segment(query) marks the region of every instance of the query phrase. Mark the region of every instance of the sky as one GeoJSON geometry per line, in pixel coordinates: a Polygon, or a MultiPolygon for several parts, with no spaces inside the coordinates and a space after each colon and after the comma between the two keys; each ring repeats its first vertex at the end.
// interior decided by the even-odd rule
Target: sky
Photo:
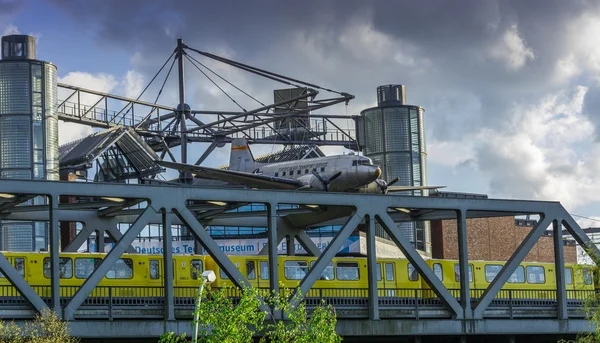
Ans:
{"type": "MultiPolygon", "coordinates": [[[[37,37],[37,57],[58,65],[59,82],[136,98],[174,49],[179,37],[189,46],[357,96],[349,105],[328,109],[327,113],[359,115],[360,111],[376,104],[376,87],[385,84],[406,84],[408,103],[424,107],[428,160],[428,184],[446,185],[449,191],[483,193],[493,198],[526,199],[560,201],[571,214],[600,220],[600,62],[600,1],[531,0],[527,1],[463,0],[400,1],[308,0],[298,3],[283,1],[188,1],[170,2],[150,0],[106,1],[60,0],[45,1],[0,0],[0,34],[23,33],[37,37]]],[[[190,71],[186,76],[187,101],[193,109],[237,110],[235,106],[200,74],[190,71]]],[[[225,66],[206,63],[241,88],[260,99],[271,102],[273,89],[282,88],[225,66]]],[[[93,132],[90,128],[60,123],[60,139],[62,144],[93,132]]],[[[158,103],[173,106],[178,103],[176,83],[168,82],[158,103]]],[[[205,163],[210,166],[226,165],[229,148],[225,147],[214,152],[205,163]]],[[[190,160],[201,155],[206,146],[197,143],[190,148],[190,160]]],[[[583,227],[600,226],[597,221],[575,217],[583,227]]],[[[253,147],[256,154],[278,150],[275,146],[253,147]]],[[[145,99],[153,101],[157,90],[152,88],[145,99]]],[[[334,149],[325,149],[329,153],[340,153],[334,149]]]]}

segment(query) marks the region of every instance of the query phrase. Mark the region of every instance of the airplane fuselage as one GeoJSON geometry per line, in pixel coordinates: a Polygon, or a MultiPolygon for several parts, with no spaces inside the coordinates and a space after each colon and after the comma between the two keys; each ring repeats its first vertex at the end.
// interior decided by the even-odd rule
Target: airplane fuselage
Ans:
{"type": "Polygon", "coordinates": [[[326,180],[341,172],[341,174],[333,179],[329,184],[329,191],[349,191],[374,182],[381,174],[380,168],[373,165],[371,159],[363,156],[351,155],[338,155],[293,161],[268,164],[255,164],[254,174],[300,180],[307,183],[311,189],[318,190],[322,187],[322,183],[315,174],[326,180]]]}

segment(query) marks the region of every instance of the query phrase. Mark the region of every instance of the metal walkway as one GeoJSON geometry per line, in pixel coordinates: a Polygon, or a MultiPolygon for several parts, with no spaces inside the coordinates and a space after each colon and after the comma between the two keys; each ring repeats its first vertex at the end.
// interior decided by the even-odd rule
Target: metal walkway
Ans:
{"type": "MultiPolygon", "coordinates": [[[[35,311],[50,307],[70,322],[72,333],[82,337],[155,337],[166,329],[177,332],[190,332],[189,317],[191,298],[174,296],[194,289],[173,291],[171,258],[171,225],[186,224],[199,242],[239,287],[250,284],[204,229],[204,225],[235,225],[243,212],[231,217],[222,211],[215,211],[215,202],[235,207],[241,204],[265,204],[265,211],[246,214],[256,223],[262,222],[268,229],[268,255],[271,262],[277,259],[277,244],[282,240],[297,238],[318,260],[300,283],[301,294],[306,294],[309,305],[323,298],[338,308],[340,334],[348,336],[543,334],[555,335],[572,334],[591,329],[583,316],[581,303],[572,299],[582,298],[565,289],[562,231],[563,227],[583,246],[598,264],[600,252],[559,202],[486,199],[469,199],[304,192],[188,187],[66,182],[0,180],[0,219],[50,221],[51,286],[43,291],[25,281],[4,256],[0,255],[0,268],[22,296],[2,299],[2,318],[27,318],[35,311]],[[486,290],[469,290],[466,218],[523,215],[539,215],[540,219],[486,290]],[[95,287],[145,226],[154,223],[163,224],[164,287],[143,289],[149,296],[142,299],[116,297],[115,288],[95,287]],[[461,290],[447,289],[396,226],[397,222],[457,218],[461,290]],[[112,232],[118,242],[80,288],[69,290],[59,285],[59,221],[81,221],[86,225],[72,245],[82,242],[95,230],[112,232]],[[366,224],[369,279],[369,290],[345,290],[336,296],[326,296],[311,288],[350,235],[360,223],[366,224]],[[536,295],[523,296],[500,290],[550,224],[554,229],[556,290],[544,300],[532,300],[536,295]],[[376,222],[380,224],[435,293],[429,300],[417,291],[377,289],[374,227],[376,222]],[[307,236],[305,228],[320,222],[341,221],[344,225],[322,253],[307,236]],[[48,196],[50,206],[16,206],[34,195],[48,196]],[[116,229],[117,223],[132,223],[130,229],[120,236],[116,229]],[[80,203],[58,203],[64,195],[78,198],[80,203]],[[278,207],[289,204],[302,205],[297,211],[278,207]],[[94,296],[103,291],[103,297],[94,296]]],[[[275,263],[269,263],[270,288],[278,292],[280,275],[275,263]]]]}

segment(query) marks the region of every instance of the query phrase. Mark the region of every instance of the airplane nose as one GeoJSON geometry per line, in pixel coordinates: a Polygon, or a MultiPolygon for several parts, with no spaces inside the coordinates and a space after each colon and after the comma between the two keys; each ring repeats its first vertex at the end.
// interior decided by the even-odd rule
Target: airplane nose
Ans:
{"type": "Polygon", "coordinates": [[[375,173],[377,177],[378,178],[379,178],[381,174],[381,170],[378,166],[375,171],[375,173]]]}

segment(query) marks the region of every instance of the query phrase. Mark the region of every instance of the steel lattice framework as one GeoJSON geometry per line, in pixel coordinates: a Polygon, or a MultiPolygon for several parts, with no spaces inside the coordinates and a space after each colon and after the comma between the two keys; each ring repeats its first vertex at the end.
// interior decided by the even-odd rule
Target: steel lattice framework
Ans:
{"type": "Polygon", "coordinates": [[[336,104],[347,103],[355,96],[257,68],[189,47],[180,39],[175,50],[161,69],[173,58],[171,68],[176,61],[178,63],[179,105],[174,107],[152,103],[63,84],[57,85],[67,96],[59,102],[57,111],[60,120],[78,123],[99,128],[109,128],[117,125],[132,126],[157,152],[162,152],[162,158],[168,155],[174,162],[176,158],[169,149],[177,146],[181,147],[180,161],[187,164],[187,144],[191,142],[211,143],[204,153],[195,163],[200,164],[215,148],[229,142],[235,137],[244,137],[251,143],[294,145],[310,144],[336,146],[343,146],[354,150],[358,149],[352,128],[340,128],[339,121],[344,120],[354,123],[353,117],[348,115],[334,115],[318,114],[313,112],[336,104]],[[304,89],[303,94],[271,104],[265,104],[245,92],[222,77],[189,54],[194,53],[284,85],[304,89]],[[185,102],[185,81],[184,76],[185,60],[201,72],[241,109],[241,111],[192,110],[185,102]],[[218,85],[204,70],[211,72],[228,84],[257,102],[260,106],[249,111],[244,108],[218,85]],[[274,123],[285,119],[294,121],[295,130],[288,132],[277,128],[274,123]],[[316,99],[320,89],[334,95],[330,98],[316,99]],[[308,106],[300,108],[293,107],[299,102],[305,102],[308,106]]]}
{"type": "MultiPolygon", "coordinates": [[[[43,300],[4,257],[0,255],[0,267],[8,279],[38,311],[50,305],[58,313],[63,313],[66,319],[73,320],[88,296],[120,256],[129,249],[131,244],[145,226],[151,223],[161,223],[163,228],[164,268],[164,320],[175,320],[173,297],[172,263],[165,263],[171,260],[171,224],[186,224],[199,242],[238,287],[249,287],[249,283],[203,227],[215,221],[229,226],[238,218],[220,217],[216,216],[210,219],[198,219],[200,214],[211,210],[210,202],[266,204],[266,210],[254,215],[268,227],[268,246],[270,285],[272,290],[278,291],[280,278],[277,267],[277,244],[286,236],[297,237],[310,253],[319,256],[315,264],[300,283],[297,294],[306,294],[358,224],[365,223],[367,233],[367,256],[369,275],[368,304],[368,317],[371,321],[392,323],[403,322],[411,327],[410,334],[489,334],[497,331],[484,323],[492,320],[487,312],[490,303],[549,225],[554,229],[556,289],[556,308],[552,315],[555,319],[534,319],[548,322],[546,334],[570,333],[586,329],[586,321],[569,313],[564,278],[564,260],[562,250],[562,231],[563,227],[587,250],[596,262],[600,260],[600,252],[559,202],[550,202],[484,199],[460,199],[356,194],[350,197],[345,194],[331,193],[294,193],[294,204],[302,205],[319,204],[321,209],[313,216],[307,216],[304,208],[300,207],[297,213],[292,210],[278,210],[278,205],[290,203],[289,191],[275,191],[235,189],[214,189],[197,187],[132,185],[38,181],[16,181],[0,180],[1,191],[15,196],[10,200],[4,199],[2,219],[19,220],[49,220],[52,270],[51,301],[43,300]],[[445,309],[447,316],[437,320],[441,324],[435,330],[428,328],[422,333],[424,320],[381,319],[377,288],[374,225],[379,222],[435,293],[445,309]],[[468,278],[468,250],[466,232],[467,218],[522,215],[539,215],[540,219],[480,298],[471,300],[468,278]],[[101,263],[71,298],[61,299],[58,264],[58,221],[79,221],[95,229],[102,228],[113,232],[117,242],[101,263]],[[460,296],[453,296],[437,277],[397,227],[399,221],[457,219],[457,224],[461,285],[460,296]],[[313,222],[338,220],[344,224],[327,248],[321,253],[307,237],[305,229],[309,222],[295,219],[313,217],[313,222]],[[51,199],[50,205],[36,206],[13,206],[35,195],[43,195],[51,199]],[[88,200],[84,202],[60,204],[57,200],[66,195],[88,200]],[[115,228],[116,223],[132,223],[131,227],[121,236],[115,228]],[[102,199],[124,199],[118,205],[102,199]],[[130,210],[126,209],[141,202],[146,205],[130,210]],[[460,325],[459,333],[452,325],[460,325]]],[[[73,244],[78,244],[93,231],[85,228],[73,244]]],[[[505,319],[514,323],[516,329],[529,319],[505,319]]],[[[72,327],[89,325],[84,319],[71,323],[72,327]]],[[[352,335],[362,335],[351,328],[345,328],[352,335]]],[[[297,296],[290,301],[299,302],[301,297],[297,296]]],[[[106,333],[97,332],[98,337],[106,333]]]]}

